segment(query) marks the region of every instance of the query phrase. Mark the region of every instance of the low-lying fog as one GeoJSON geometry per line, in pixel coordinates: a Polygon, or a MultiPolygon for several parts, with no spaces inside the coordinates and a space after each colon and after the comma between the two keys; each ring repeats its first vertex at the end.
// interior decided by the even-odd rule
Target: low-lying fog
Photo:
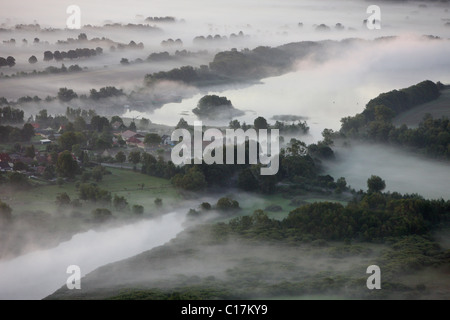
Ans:
{"type": "MultiPolygon", "coordinates": [[[[208,94],[215,94],[227,97],[237,109],[246,111],[245,115],[236,119],[252,124],[255,117],[262,116],[270,121],[274,115],[289,114],[306,117],[310,129],[310,137],[304,137],[304,141],[311,142],[321,139],[323,128],[340,129],[340,119],[361,112],[368,101],[383,92],[410,86],[426,79],[450,84],[450,75],[446,71],[450,66],[450,41],[435,41],[411,36],[405,36],[393,41],[371,43],[353,44],[335,55],[331,60],[320,64],[309,60],[303,60],[298,63],[297,70],[281,76],[263,79],[262,84],[245,87],[213,88],[208,90],[208,94]]],[[[198,119],[191,111],[205,92],[203,92],[179,103],[170,103],[151,113],[132,111],[125,113],[126,117],[143,116],[149,118],[154,122],[175,126],[181,116],[190,123],[198,119]]],[[[223,125],[228,125],[228,119],[208,123],[223,125]]]]}
{"type": "MultiPolygon", "coordinates": [[[[44,50],[67,50],[98,45],[90,43],[57,44],[58,40],[77,37],[83,31],[88,38],[105,37],[120,43],[143,42],[145,49],[110,52],[109,45],[102,45],[104,54],[86,59],[64,60],[66,67],[77,64],[88,69],[78,73],[10,78],[0,77],[0,96],[9,99],[36,95],[43,99],[48,95],[55,96],[59,88],[68,87],[79,94],[89,94],[89,89],[114,85],[129,92],[142,86],[145,74],[186,65],[196,66],[210,62],[215,52],[222,50],[253,48],[260,45],[277,46],[292,42],[360,38],[369,40],[384,36],[397,35],[397,40],[354,43],[335,51],[332,45],[327,53],[329,59],[320,63],[308,58],[300,61],[291,73],[262,80],[262,84],[252,86],[209,88],[200,93],[196,88],[175,85],[161,86],[157,90],[164,95],[179,96],[180,92],[189,97],[180,103],[170,103],[157,110],[147,100],[148,110],[125,112],[126,117],[144,116],[155,123],[175,125],[182,116],[190,123],[196,120],[191,111],[204,94],[216,94],[227,97],[235,107],[247,112],[237,120],[252,123],[257,116],[262,116],[272,123],[274,115],[293,115],[306,117],[311,133],[302,139],[308,143],[318,141],[324,128],[339,129],[341,118],[361,112],[368,101],[382,92],[407,87],[427,79],[450,84],[450,26],[450,3],[432,2],[380,2],[382,30],[368,30],[362,21],[370,16],[365,10],[372,3],[365,1],[232,0],[228,1],[194,0],[190,1],[142,0],[76,1],[81,10],[81,25],[102,25],[106,23],[145,23],[145,17],[175,16],[176,23],[155,23],[159,30],[137,30],[132,28],[86,28],[79,30],[64,30],[67,18],[66,8],[75,3],[67,0],[53,0],[42,2],[25,0],[4,2],[0,14],[0,29],[6,29],[20,23],[39,23],[42,28],[60,28],[56,31],[0,30],[0,57],[11,55],[17,59],[15,67],[1,67],[0,73],[11,75],[19,71],[42,71],[49,66],[58,66],[62,63],[42,61],[44,50]],[[190,51],[209,50],[208,55],[186,61],[121,65],[120,58],[145,60],[151,53],[185,49],[190,51]],[[213,35],[229,36],[241,32],[246,36],[242,39],[199,45],[193,42],[194,37],[213,35]],[[165,47],[160,42],[169,38],[182,40],[182,47],[165,47]],[[328,31],[319,32],[314,29],[322,23],[330,27],[328,31]],[[27,59],[33,54],[40,60],[34,66],[27,59]],[[425,40],[424,35],[440,36],[442,40],[425,40]],[[16,39],[16,45],[2,43],[12,38],[16,39]],[[32,44],[35,37],[40,38],[40,44],[32,44]],[[334,27],[338,23],[343,24],[343,30],[334,27]]],[[[102,265],[132,256],[166,242],[182,230],[182,219],[175,213],[160,218],[103,232],[92,231],[77,235],[55,248],[31,253],[0,264],[0,299],[40,299],[63,285],[68,277],[66,267],[75,264],[80,266],[83,275],[102,265]]],[[[328,165],[328,172],[336,178],[344,176],[352,187],[366,189],[366,180],[374,173],[386,180],[387,190],[420,194],[432,198],[449,198],[450,180],[448,164],[423,159],[391,148],[372,146],[356,146],[350,149],[336,148],[337,162],[328,165]]],[[[85,102],[79,100],[66,104],[56,102],[25,105],[26,118],[45,108],[52,114],[64,114],[67,106],[76,107],[85,102]]],[[[107,100],[104,104],[119,105],[119,110],[127,102],[122,98],[107,100]]],[[[221,125],[228,125],[229,119],[216,122],[221,125]]],[[[90,101],[88,107],[97,108],[101,107],[90,101]]]]}
{"type": "Polygon", "coordinates": [[[397,148],[373,144],[369,145],[355,145],[351,147],[335,147],[336,161],[326,163],[327,172],[335,178],[345,177],[348,184],[353,188],[357,190],[367,190],[367,179],[372,175],[377,175],[384,179],[386,183],[386,187],[385,191],[396,191],[402,193],[417,193],[429,199],[437,199],[442,198],[445,200],[450,200],[450,165],[446,162],[441,162],[419,157],[415,154],[402,151],[397,148]]]}
{"type": "MultiPolygon", "coordinates": [[[[91,231],[75,235],[70,241],[64,242],[54,248],[30,253],[8,261],[0,262],[0,299],[41,299],[52,293],[65,284],[70,275],[66,273],[67,267],[71,265],[76,265],[80,267],[82,276],[103,265],[130,257],[165,243],[174,237],[183,229],[184,216],[178,213],[170,213],[158,219],[142,221],[138,223],[104,231],[91,231]]],[[[80,286],[83,288],[83,281],[80,286]]]]}

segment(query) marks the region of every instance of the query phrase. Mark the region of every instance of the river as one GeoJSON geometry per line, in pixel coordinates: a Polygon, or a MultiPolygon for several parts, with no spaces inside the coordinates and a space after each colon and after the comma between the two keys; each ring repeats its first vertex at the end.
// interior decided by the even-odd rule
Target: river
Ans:
{"type": "MultiPolygon", "coordinates": [[[[137,223],[104,231],[90,231],[73,236],[71,240],[61,243],[55,248],[37,251],[0,263],[0,299],[4,300],[21,299],[41,299],[51,294],[65,284],[70,275],[66,273],[67,267],[71,265],[76,265],[80,267],[82,276],[103,265],[127,258],[161,245],[173,238],[183,229],[184,216],[178,213],[173,212],[156,219],[142,221],[137,223]]],[[[81,290],[83,287],[83,279],[81,279],[81,290]]]]}

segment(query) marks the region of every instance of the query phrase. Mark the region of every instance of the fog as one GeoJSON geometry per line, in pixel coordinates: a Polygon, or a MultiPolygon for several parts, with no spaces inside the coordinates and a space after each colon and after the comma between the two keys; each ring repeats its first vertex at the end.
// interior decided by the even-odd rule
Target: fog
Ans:
{"type": "MultiPolygon", "coordinates": [[[[0,96],[12,101],[24,96],[56,96],[59,88],[66,87],[74,90],[78,95],[89,94],[90,89],[115,86],[133,97],[110,98],[99,101],[76,99],[66,103],[57,101],[22,104],[26,118],[45,108],[52,114],[64,114],[67,106],[94,109],[101,115],[118,115],[130,118],[148,118],[154,123],[175,126],[182,117],[192,124],[198,118],[191,112],[204,94],[215,94],[227,97],[236,108],[246,113],[235,119],[251,124],[256,117],[263,116],[272,124],[275,116],[290,115],[301,117],[307,121],[311,132],[298,138],[308,143],[318,142],[324,128],[339,130],[341,118],[360,113],[368,101],[382,92],[407,87],[427,79],[450,84],[450,27],[450,4],[438,2],[381,2],[381,30],[369,30],[363,22],[370,15],[365,10],[372,3],[365,1],[232,0],[228,1],[208,0],[146,0],[76,1],[81,10],[81,30],[66,30],[66,8],[74,3],[70,1],[51,0],[43,2],[24,0],[4,2],[0,14],[0,57],[15,56],[16,66],[0,68],[0,96]],[[187,65],[196,67],[209,64],[218,51],[280,45],[302,41],[322,41],[325,48],[318,53],[299,59],[288,73],[263,79],[258,83],[244,83],[202,88],[168,82],[163,82],[152,88],[143,88],[144,75],[187,65]],[[93,57],[59,61],[43,61],[43,52],[87,48],[103,48],[103,54],[93,57]],[[29,75],[35,70],[39,72],[50,66],[61,67],[62,62],[67,67],[78,64],[83,72],[45,75],[29,75]],[[195,54],[159,62],[145,62],[149,54],[167,51],[173,56],[176,50],[186,50],[195,54]],[[110,50],[111,45],[128,44],[131,40],[144,45],[143,49],[110,50]],[[145,17],[173,16],[177,20],[172,23],[145,22],[145,17]],[[195,42],[195,37],[208,35],[226,37],[223,41],[195,42]],[[88,40],[65,44],[57,42],[77,37],[81,33],[86,33],[88,40]],[[182,46],[164,46],[161,42],[170,39],[181,39],[182,46]],[[41,26],[33,30],[13,26],[36,23],[41,26]],[[39,58],[36,64],[27,63],[31,54],[39,58]],[[319,24],[326,24],[331,30],[316,31],[319,24]],[[141,28],[125,25],[129,24],[150,24],[141,28]],[[130,65],[120,64],[122,58],[129,59],[130,65]],[[10,77],[18,72],[29,73],[22,76],[10,77]],[[422,35],[435,35],[439,40],[427,38],[422,35]],[[14,45],[5,43],[13,38],[17,41],[14,45]],[[229,36],[240,32],[244,35],[234,38],[229,36]],[[115,23],[123,26],[108,27],[104,25],[115,23]],[[90,39],[107,38],[96,43],[90,39]],[[39,43],[32,43],[35,37],[40,39],[39,43]],[[378,39],[391,36],[396,39],[378,39]]],[[[176,213],[165,215],[158,220],[149,220],[104,231],[90,231],[78,234],[54,248],[32,252],[8,261],[0,262],[0,299],[41,299],[65,284],[67,265],[80,265],[83,276],[103,265],[133,256],[167,242],[185,228],[183,223],[186,210],[178,208],[176,213]]],[[[381,176],[386,182],[386,190],[404,193],[418,193],[425,197],[450,199],[450,165],[385,146],[355,144],[351,147],[335,147],[336,161],[325,163],[326,171],[336,179],[343,176],[352,188],[366,190],[367,179],[373,174],[381,176]]],[[[186,276],[211,276],[229,280],[233,270],[244,270],[246,255],[251,248],[231,242],[213,248],[199,243],[193,256],[174,256],[166,262],[170,269],[161,268],[157,260],[150,261],[153,269],[145,265],[147,255],[137,256],[135,270],[126,262],[100,269],[82,281],[92,279],[89,289],[102,285],[119,285],[125,283],[152,283],[164,279],[171,283],[178,283],[180,272],[186,276]]],[[[278,270],[272,277],[295,277],[295,271],[307,275],[319,270],[335,269],[343,272],[360,263],[368,265],[367,259],[334,261],[328,256],[314,257],[309,250],[290,248],[277,248],[260,245],[250,258],[253,264],[268,263],[268,270],[278,270]],[[292,256],[292,272],[284,273],[277,261],[292,256]]],[[[229,119],[219,119],[214,121],[204,120],[205,125],[228,125],[229,119]]],[[[181,203],[179,207],[194,208],[192,200],[181,203]]],[[[260,200],[248,197],[245,201],[254,203],[260,200]]]]}
{"type": "MultiPolygon", "coordinates": [[[[396,4],[384,2],[380,5],[382,12],[382,30],[368,30],[363,21],[370,15],[366,13],[368,3],[361,1],[257,1],[253,0],[224,2],[199,0],[193,1],[152,1],[132,0],[124,7],[121,1],[112,1],[104,5],[83,0],[76,3],[81,9],[82,25],[102,26],[106,23],[142,24],[147,16],[175,16],[176,23],[149,23],[159,29],[139,30],[128,28],[83,28],[79,30],[64,29],[68,15],[65,10],[71,1],[46,1],[45,7],[33,1],[21,1],[5,3],[0,18],[0,24],[6,31],[0,32],[1,43],[15,37],[16,45],[0,44],[1,56],[13,55],[16,59],[16,65],[12,68],[3,67],[0,72],[10,74],[19,71],[29,72],[42,70],[48,66],[60,66],[61,62],[42,62],[44,50],[68,50],[77,47],[101,47],[105,50],[101,56],[63,61],[66,66],[78,64],[83,68],[88,67],[85,73],[12,79],[0,79],[0,95],[12,100],[24,95],[37,95],[43,98],[47,95],[55,95],[59,87],[66,86],[81,94],[88,93],[89,89],[110,85],[114,85],[130,91],[141,85],[145,74],[190,64],[196,66],[210,62],[215,52],[222,50],[252,48],[262,45],[276,46],[288,43],[301,41],[340,40],[348,38],[372,39],[392,35],[403,36],[428,34],[448,38],[449,31],[445,24],[450,18],[449,5],[444,3],[429,3],[425,9],[415,2],[396,4]],[[121,57],[132,61],[138,58],[145,60],[151,52],[173,51],[184,49],[194,52],[207,49],[210,53],[202,58],[183,60],[169,63],[143,64],[120,66],[121,57]],[[77,37],[80,32],[86,33],[88,39],[105,37],[113,41],[127,44],[132,40],[143,43],[145,48],[141,50],[121,50],[110,53],[108,42],[92,43],[56,44],[58,40],[77,37]],[[199,45],[192,42],[195,36],[219,35],[228,37],[227,41],[215,41],[208,45],[199,45]],[[12,26],[21,23],[39,23],[42,28],[53,28],[49,30],[28,31],[23,29],[9,30],[12,26]],[[183,47],[163,47],[160,42],[170,38],[183,40],[183,47]],[[315,32],[315,25],[326,24],[332,28],[327,32],[315,32]],[[229,35],[244,32],[245,38],[232,40],[229,35]],[[30,65],[27,60],[33,53],[38,59],[38,63],[30,65]],[[344,26],[343,30],[334,29],[336,22],[344,26]],[[32,44],[35,37],[40,39],[40,44],[32,44]],[[26,39],[29,43],[23,46],[22,39],[26,39]]],[[[361,48],[350,47],[336,64],[336,69],[326,64],[316,69],[318,79],[308,82],[315,86],[319,80],[322,87],[334,91],[334,85],[338,72],[340,82],[352,87],[356,83],[347,81],[353,79],[364,80],[363,73],[374,82],[384,83],[387,79],[402,77],[411,81],[411,73],[423,77],[422,70],[428,70],[428,63],[434,63],[431,67],[443,68],[442,58],[436,57],[427,43],[407,43],[403,41],[393,46],[388,43],[383,46],[361,48]],[[385,77],[384,70],[390,70],[394,76],[385,77]],[[410,74],[403,74],[399,71],[408,69],[410,74]],[[350,79],[344,76],[346,72],[354,76],[350,79]],[[335,77],[328,78],[332,70],[335,77]],[[382,77],[377,79],[377,70],[382,77]],[[329,81],[322,82],[327,76],[329,81]]],[[[448,56],[448,46],[439,48],[442,57],[448,56]]],[[[299,81],[300,87],[304,87],[304,80],[289,78],[282,82],[299,81]]],[[[325,96],[331,100],[333,92],[325,96]]],[[[307,70],[303,79],[309,79],[307,70]]],[[[386,83],[385,88],[392,84],[386,83]]]]}
{"type": "MultiPolygon", "coordinates": [[[[184,287],[205,287],[220,291],[229,286],[235,294],[239,293],[250,299],[276,295],[275,288],[287,283],[308,283],[321,280],[325,277],[332,278],[336,275],[360,275],[384,246],[375,244],[360,253],[352,256],[341,255],[336,247],[309,245],[301,245],[293,246],[261,242],[253,243],[231,238],[225,241],[216,242],[207,229],[200,234],[201,227],[184,232],[162,248],[156,248],[129,259],[101,267],[89,274],[83,279],[87,284],[82,292],[69,291],[63,287],[50,298],[64,298],[75,299],[82,296],[92,299],[96,299],[114,296],[120,293],[122,288],[145,289],[179,290],[184,287]],[[272,284],[274,288],[270,290],[272,284]]],[[[350,291],[344,293],[338,288],[334,293],[341,294],[341,298],[346,296],[350,291]]],[[[333,294],[333,289],[329,287],[328,294],[333,294]]]]}
{"type": "Polygon", "coordinates": [[[133,256],[141,252],[163,244],[178,234],[183,228],[184,215],[176,212],[165,215],[159,219],[142,221],[137,223],[104,231],[90,231],[73,236],[71,240],[60,244],[56,247],[51,249],[32,252],[8,261],[0,262],[0,299],[42,299],[66,283],[66,279],[71,275],[66,273],[67,267],[71,265],[78,265],[81,270],[82,276],[103,265],[133,256]]]}
{"type": "MultiPolygon", "coordinates": [[[[445,70],[450,67],[450,41],[435,41],[413,36],[405,36],[395,40],[374,42],[353,43],[347,46],[341,46],[342,50],[334,52],[332,48],[328,49],[333,57],[322,64],[309,59],[299,61],[295,71],[281,76],[263,79],[261,84],[248,87],[233,86],[226,88],[212,88],[206,93],[225,96],[233,103],[234,107],[246,112],[244,116],[235,118],[242,122],[251,123],[256,117],[262,116],[269,120],[276,115],[292,114],[305,117],[310,127],[310,137],[302,137],[306,142],[314,142],[320,139],[323,128],[339,129],[341,118],[361,112],[368,101],[383,92],[406,87],[427,79],[450,84],[450,75],[445,70]]],[[[143,116],[151,119],[156,122],[175,126],[181,116],[191,124],[197,118],[191,111],[205,92],[201,92],[179,103],[170,103],[152,112],[127,111],[124,115],[128,117],[143,116]]],[[[228,125],[227,120],[205,122],[211,124],[228,125]]]]}
{"type": "Polygon", "coordinates": [[[335,178],[344,177],[349,185],[357,190],[367,190],[367,180],[372,175],[377,175],[384,179],[386,183],[386,191],[405,193],[416,193],[430,199],[437,199],[442,198],[445,200],[450,200],[450,165],[446,162],[435,161],[428,158],[420,157],[416,154],[400,150],[398,148],[375,144],[367,145],[360,145],[356,144],[350,147],[339,147],[335,149],[337,161],[330,162],[326,162],[327,172],[335,178]]]}

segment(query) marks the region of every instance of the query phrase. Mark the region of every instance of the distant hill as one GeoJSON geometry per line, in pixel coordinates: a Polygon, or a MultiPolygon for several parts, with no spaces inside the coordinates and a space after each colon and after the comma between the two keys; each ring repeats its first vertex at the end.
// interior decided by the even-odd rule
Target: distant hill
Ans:
{"type": "Polygon", "coordinates": [[[396,116],[392,121],[395,126],[401,126],[403,123],[409,127],[417,127],[427,113],[431,114],[433,118],[440,118],[444,116],[450,118],[450,87],[441,91],[441,94],[438,99],[419,105],[396,116]]]}

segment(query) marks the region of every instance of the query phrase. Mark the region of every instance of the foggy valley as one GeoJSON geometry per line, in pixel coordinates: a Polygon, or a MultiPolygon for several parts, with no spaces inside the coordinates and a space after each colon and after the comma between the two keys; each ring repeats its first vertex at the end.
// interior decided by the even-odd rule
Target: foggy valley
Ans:
{"type": "MultiPolygon", "coordinates": [[[[45,5],[28,0],[3,4],[0,14],[0,299],[138,299],[161,300],[248,299],[449,299],[450,145],[450,3],[446,1],[380,1],[381,19],[370,22],[369,1],[313,0],[147,1],[79,1],[81,28],[70,28],[70,1],[47,0],[45,5]],[[204,161],[178,166],[173,163],[173,149],[180,141],[171,140],[175,128],[193,134],[195,121],[203,121],[203,129],[232,130],[280,131],[280,151],[270,155],[279,159],[279,170],[273,175],[261,175],[262,160],[252,164],[248,141],[244,145],[246,163],[208,164],[204,161]],[[366,269],[373,264],[381,268],[383,290],[369,290],[366,269]],[[79,266],[81,289],[69,288],[67,266],[79,266]]],[[[202,149],[213,141],[202,141],[202,149]]]]}

